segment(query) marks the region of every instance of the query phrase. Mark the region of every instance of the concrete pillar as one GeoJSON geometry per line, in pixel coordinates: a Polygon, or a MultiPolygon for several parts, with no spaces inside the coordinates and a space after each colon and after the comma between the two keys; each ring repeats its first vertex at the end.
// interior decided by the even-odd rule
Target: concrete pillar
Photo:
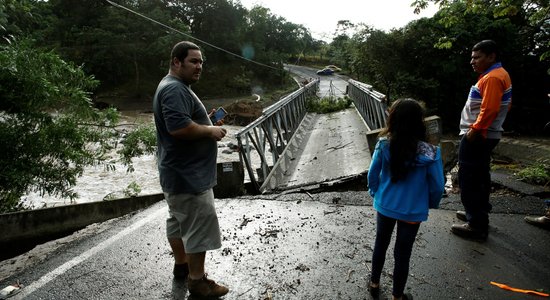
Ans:
{"type": "Polygon", "coordinates": [[[213,189],[214,194],[215,198],[228,198],[243,195],[244,193],[244,169],[243,164],[239,161],[234,161],[232,162],[225,162],[217,164],[217,185],[213,189]]]}
{"type": "MultiPolygon", "coordinates": [[[[441,139],[442,131],[442,123],[440,117],[436,116],[431,116],[424,119],[426,125],[428,142],[435,145],[439,145],[441,139]]],[[[380,133],[383,129],[372,130],[367,132],[366,136],[368,145],[371,156],[373,155],[376,144],[380,133]]]]}
{"type": "Polygon", "coordinates": [[[439,145],[442,133],[442,122],[440,117],[436,116],[431,116],[424,119],[427,131],[427,136],[428,142],[434,145],[439,145]]]}
{"type": "Polygon", "coordinates": [[[372,158],[375,148],[380,132],[382,132],[383,129],[375,129],[377,130],[372,130],[367,132],[366,136],[370,154],[372,158]]]}

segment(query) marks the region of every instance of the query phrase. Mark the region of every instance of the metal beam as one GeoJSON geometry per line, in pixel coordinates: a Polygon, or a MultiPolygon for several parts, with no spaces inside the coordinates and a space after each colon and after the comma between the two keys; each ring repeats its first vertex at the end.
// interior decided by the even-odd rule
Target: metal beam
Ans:
{"type": "Polygon", "coordinates": [[[259,193],[263,181],[267,178],[273,167],[281,157],[281,155],[298,128],[303,119],[306,114],[306,105],[308,98],[314,97],[319,87],[319,80],[315,80],[283,98],[276,103],[264,109],[262,115],[257,119],[236,133],[241,161],[246,168],[251,182],[254,189],[253,193],[259,193]],[[253,160],[259,160],[260,167],[257,174],[253,167],[253,160]]]}

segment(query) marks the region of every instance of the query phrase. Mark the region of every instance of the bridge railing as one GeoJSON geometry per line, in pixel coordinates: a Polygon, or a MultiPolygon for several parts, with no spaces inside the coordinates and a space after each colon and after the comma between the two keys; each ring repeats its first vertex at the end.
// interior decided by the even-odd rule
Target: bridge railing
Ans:
{"type": "Polygon", "coordinates": [[[350,79],[348,82],[348,95],[353,101],[356,108],[364,120],[370,132],[385,127],[388,115],[387,106],[387,99],[385,95],[373,89],[372,86],[361,82],[350,79]]]}
{"type": "MultiPolygon", "coordinates": [[[[383,94],[374,90],[371,85],[350,79],[348,82],[348,95],[353,101],[356,108],[364,120],[368,128],[367,139],[370,153],[373,154],[377,139],[379,134],[385,126],[389,114],[388,109],[388,102],[387,97],[383,94]]],[[[431,116],[424,119],[427,130],[427,138],[430,143],[437,145],[440,143],[442,129],[441,120],[438,116],[431,116]]]]}
{"type": "Polygon", "coordinates": [[[306,103],[308,98],[316,95],[319,85],[319,80],[315,80],[281,99],[276,103],[264,109],[262,115],[257,119],[236,133],[239,148],[240,160],[246,168],[255,193],[259,192],[261,184],[268,176],[271,171],[272,167],[276,164],[288,143],[300,125],[306,114],[306,103]],[[256,173],[254,169],[255,164],[260,166],[256,173]]]}

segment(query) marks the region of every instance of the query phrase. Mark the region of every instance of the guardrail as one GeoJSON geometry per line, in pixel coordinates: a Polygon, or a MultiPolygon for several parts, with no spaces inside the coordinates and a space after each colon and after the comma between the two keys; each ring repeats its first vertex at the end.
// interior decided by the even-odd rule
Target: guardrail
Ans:
{"type": "Polygon", "coordinates": [[[278,160],[294,134],[299,127],[307,112],[306,107],[307,97],[315,96],[319,86],[319,80],[315,80],[292,93],[284,97],[276,103],[264,109],[263,114],[257,119],[236,133],[239,149],[240,159],[246,169],[254,190],[249,192],[259,193],[261,184],[268,176],[272,168],[278,160]],[[257,171],[257,176],[253,166],[253,160],[259,160],[260,167],[257,171]]]}
{"type": "Polygon", "coordinates": [[[388,116],[387,105],[387,99],[385,95],[373,89],[372,86],[361,82],[350,79],[348,82],[348,95],[353,101],[356,108],[366,123],[369,131],[380,129],[386,126],[386,121],[388,116]]]}

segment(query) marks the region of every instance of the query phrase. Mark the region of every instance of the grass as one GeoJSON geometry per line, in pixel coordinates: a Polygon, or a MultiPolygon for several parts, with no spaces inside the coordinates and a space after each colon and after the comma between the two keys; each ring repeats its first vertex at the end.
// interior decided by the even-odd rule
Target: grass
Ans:
{"type": "Polygon", "coordinates": [[[550,185],[550,165],[545,163],[539,163],[534,165],[524,168],[517,172],[516,175],[519,180],[529,183],[539,185],[546,186],[550,185]]]}
{"type": "Polygon", "coordinates": [[[325,97],[321,99],[309,99],[307,103],[307,107],[308,111],[313,112],[324,114],[338,111],[343,110],[349,108],[352,102],[350,98],[346,96],[347,97],[341,98],[337,98],[325,97]]]}

